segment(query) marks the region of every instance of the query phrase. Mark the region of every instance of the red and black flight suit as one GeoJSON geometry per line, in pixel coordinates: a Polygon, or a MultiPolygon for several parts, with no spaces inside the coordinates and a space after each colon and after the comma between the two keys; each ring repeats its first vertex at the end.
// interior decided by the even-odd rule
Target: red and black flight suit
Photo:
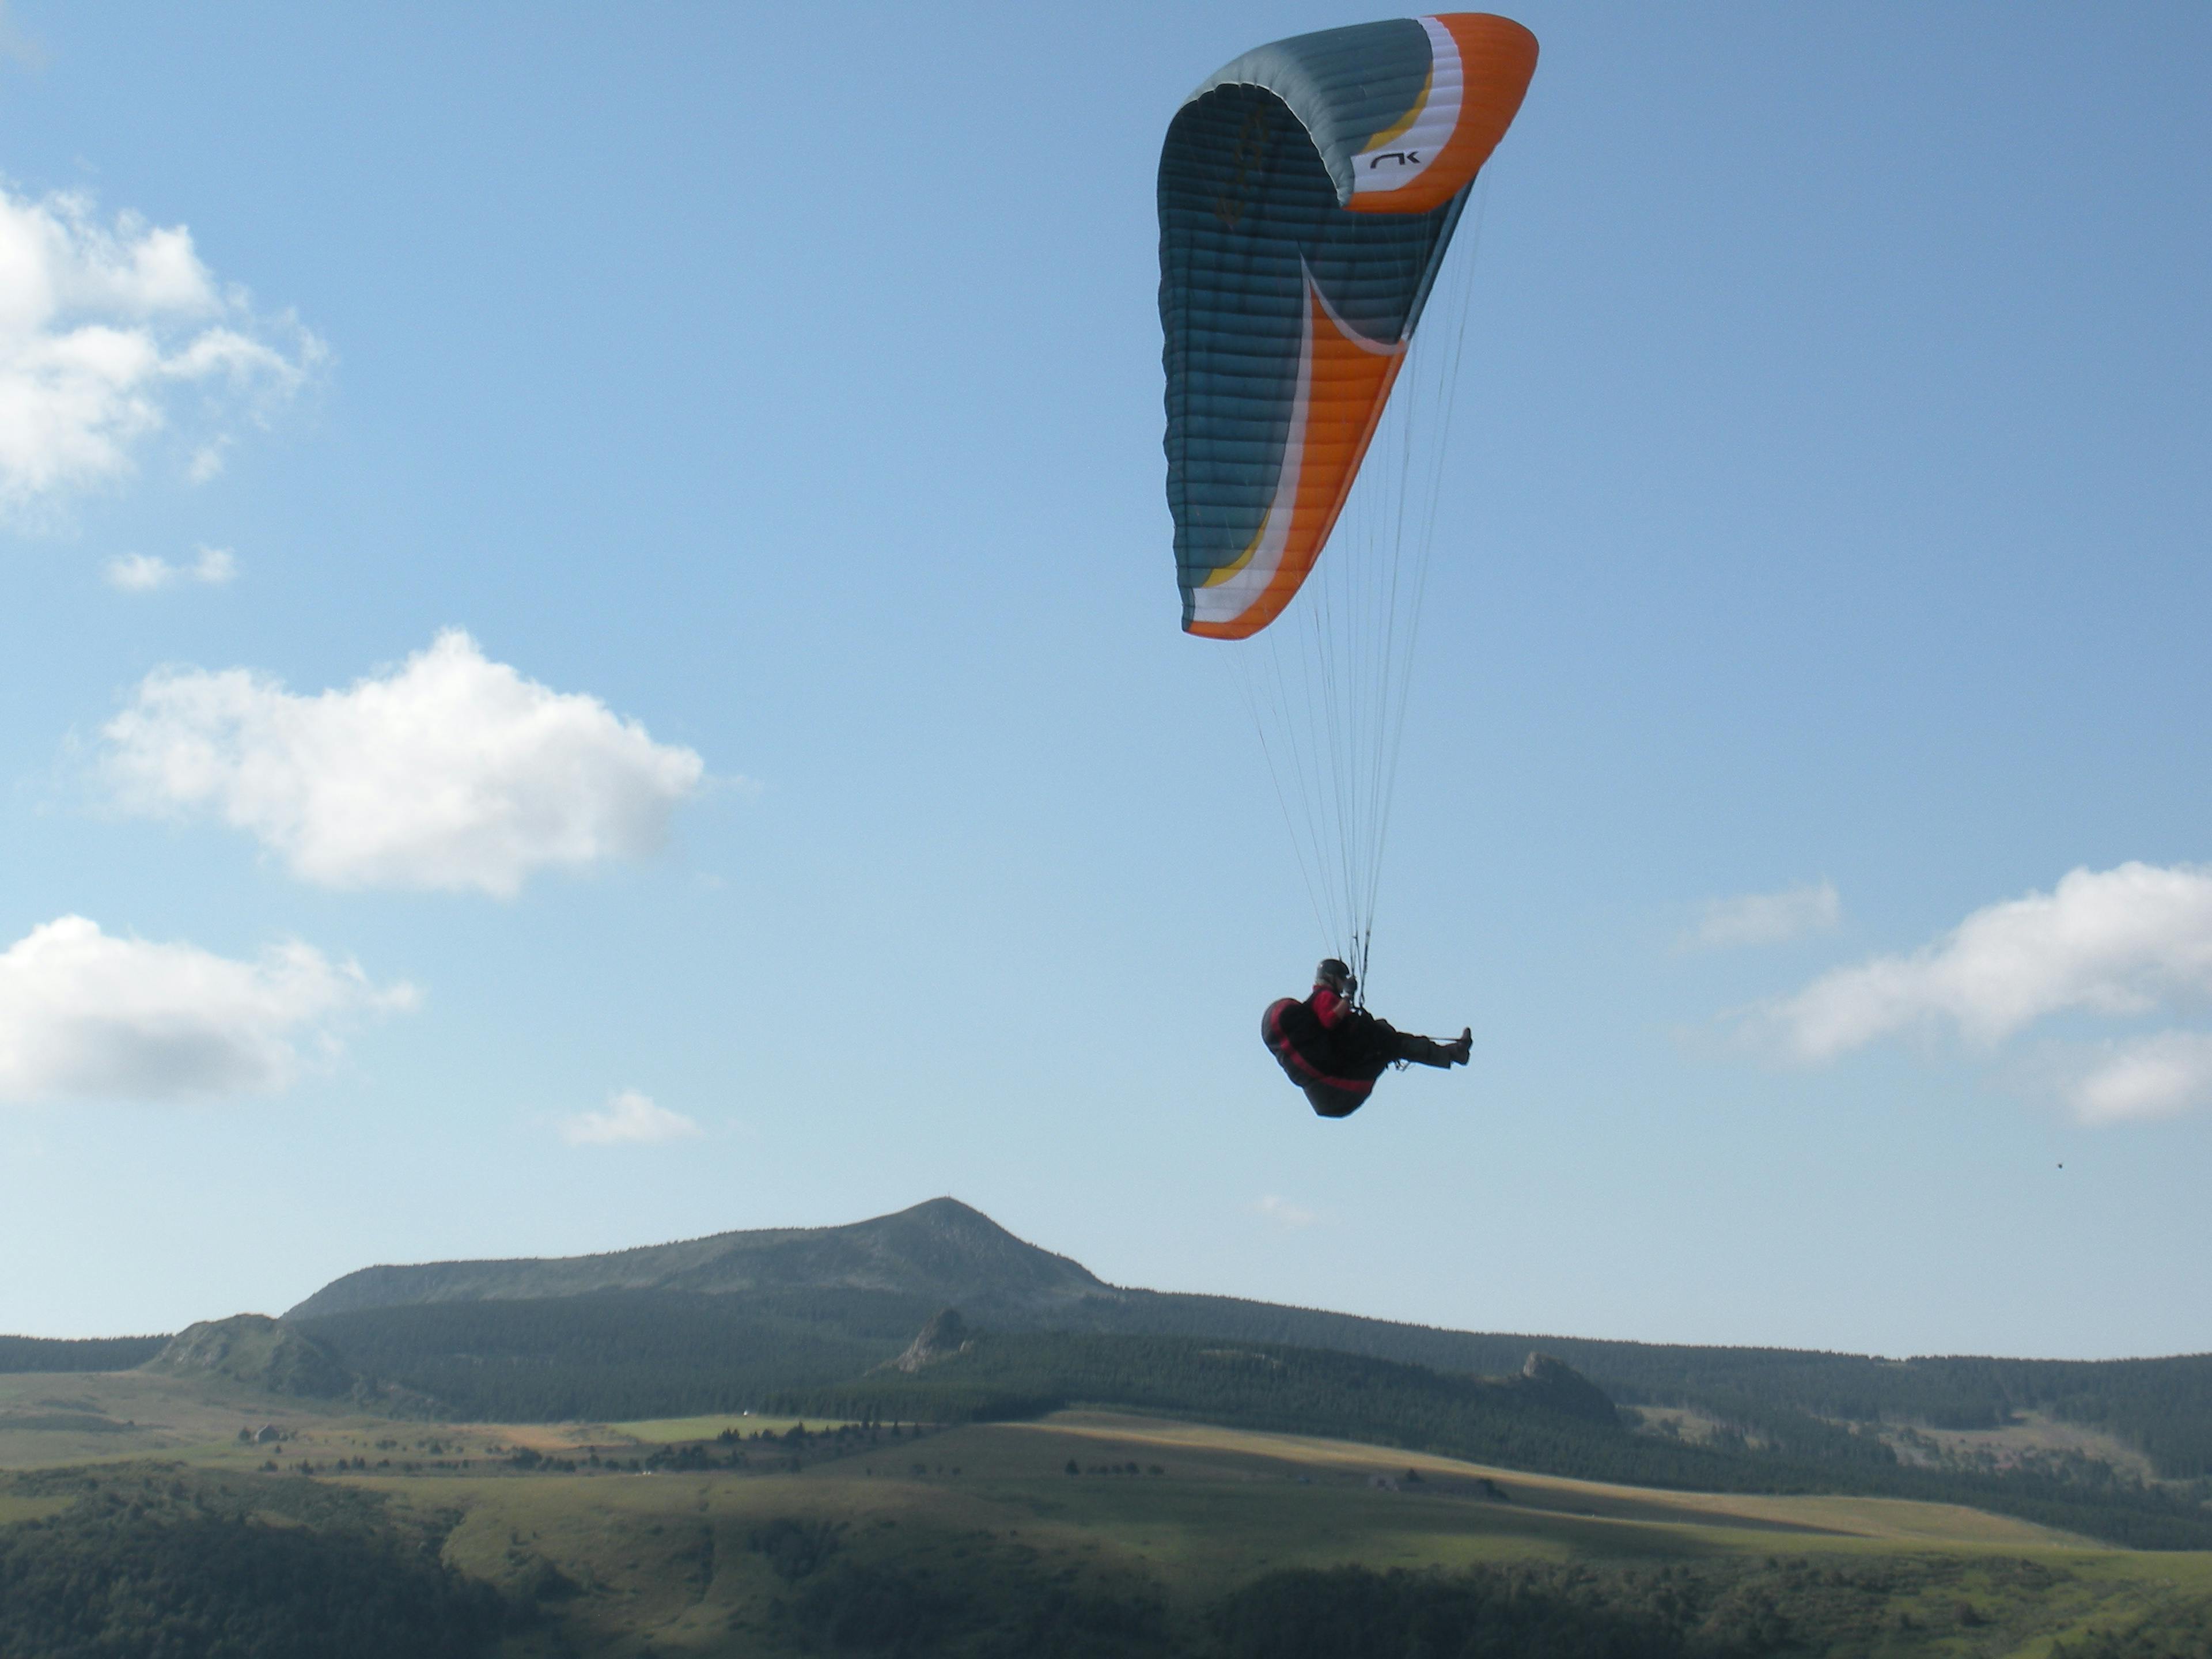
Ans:
{"type": "Polygon", "coordinates": [[[1335,1119],[1348,1115],[1365,1102],[1381,1073],[1395,1061],[1411,1061],[1443,1068],[1467,1061],[1464,1044],[1443,1044],[1424,1036],[1398,1031],[1388,1023],[1356,1007],[1326,983],[1316,985],[1306,1000],[1283,999],[1270,1006],[1263,1017],[1262,1038],[1289,1078],[1303,1090],[1317,1115],[1335,1119]]]}

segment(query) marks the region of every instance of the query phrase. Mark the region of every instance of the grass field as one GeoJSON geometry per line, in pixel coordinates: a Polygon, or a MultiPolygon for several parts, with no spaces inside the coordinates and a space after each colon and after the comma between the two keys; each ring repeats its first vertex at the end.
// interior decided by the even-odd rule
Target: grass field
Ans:
{"type": "Polygon", "coordinates": [[[0,1528],[22,1522],[42,1519],[66,1510],[73,1500],[65,1498],[34,1497],[0,1494],[0,1528]]]}
{"type": "Polygon", "coordinates": [[[411,1507],[458,1511],[447,1558],[472,1574],[517,1587],[550,1565],[581,1589],[560,1613],[562,1635],[583,1654],[759,1652],[782,1652],[775,1609],[791,1590],[750,1543],[774,1522],[838,1528],[844,1559],[926,1578],[1049,1581],[1082,1593],[1158,1592],[1173,1616],[1188,1615],[1263,1573],[1283,1568],[1441,1568],[1520,1560],[1655,1563],[1787,1556],[1853,1561],[1944,1557],[1955,1570],[1927,1593],[1927,1620],[1948,1621],[1961,1601],[1982,1607],[1986,1623],[1972,1645],[1893,1650],[2035,1655],[2053,1639],[2115,1623],[2170,1595],[2212,1592],[2212,1556],[2151,1555],[2114,1550],[1979,1511],[1889,1500],[1666,1493],[1543,1477],[1340,1443],[1100,1413],[1066,1413],[1038,1423],[955,1428],[894,1449],[880,1444],[792,1473],[349,1477],[411,1507]],[[2030,1609],[2007,1584],[2004,1571],[2025,1558],[2058,1575],[2030,1609]]]}
{"type": "Polygon", "coordinates": [[[239,1428],[266,1423],[275,1415],[301,1415],[274,1406],[268,1398],[218,1384],[133,1372],[0,1375],[0,1468],[33,1468],[59,1463],[183,1455],[218,1440],[234,1438],[239,1428]]]}
{"type": "Polygon", "coordinates": [[[2017,1421],[1998,1429],[1967,1430],[1917,1429],[1910,1438],[1895,1435],[1885,1437],[1911,1457],[1922,1443],[1956,1457],[1986,1459],[1995,1467],[2007,1467],[2032,1454],[2075,1454],[2104,1462],[2131,1476],[2148,1480],[2156,1476],[2151,1460],[2114,1435],[2057,1419],[2044,1413],[2022,1413],[2017,1421]]]}
{"type": "MultiPolygon", "coordinates": [[[[897,1574],[902,1584],[990,1585],[993,1594],[1151,1600],[1183,1620],[1267,1573],[1297,1568],[1452,1569],[1497,1563],[1827,1563],[1835,1572],[1902,1563],[1899,1590],[1881,1605],[1896,1630],[1880,1644],[1805,1650],[2044,1659],[2054,1640],[2117,1626],[2166,1601],[2212,1595],[2212,1555],[2130,1553],[1972,1510],[1888,1499],[1683,1493],[1567,1480],[1316,1437],[1240,1431],[1132,1414],[1071,1411],[1035,1421],[755,1446],[756,1432],[785,1433],[789,1419],[744,1417],[565,1425],[444,1425],[369,1417],[131,1373],[0,1377],[0,1468],[154,1460],[230,1474],[312,1466],[316,1480],[376,1494],[395,1512],[441,1529],[448,1562],[545,1607],[547,1627],[510,1641],[514,1659],[558,1651],[588,1658],[806,1651],[791,1609],[836,1575],[811,1565],[811,1550],[846,1574],[897,1574]],[[681,1472],[632,1467],[701,1444],[721,1467],[681,1472]],[[601,1455],[599,1466],[523,1470],[512,1460],[521,1447],[563,1462],[601,1455]],[[287,1437],[274,1445],[239,1443],[238,1431],[274,1422],[287,1437]]],[[[0,1528],[54,1513],[69,1499],[0,1492],[0,1528]]]]}
{"type": "Polygon", "coordinates": [[[742,1414],[645,1420],[619,1423],[608,1425],[615,1433],[640,1444],[658,1445],[713,1439],[726,1431],[746,1439],[760,1434],[781,1436],[797,1425],[814,1429],[840,1427],[839,1419],[802,1419],[790,1417],[764,1416],[747,1413],[742,1414]]]}
{"type": "MultiPolygon", "coordinates": [[[[1993,1469],[2008,1468],[2036,1455],[2075,1455],[2101,1462],[2132,1478],[2149,1482],[2157,1477],[2152,1460],[2114,1434],[2059,1419],[2046,1413],[2024,1412],[2004,1427],[1984,1430],[1880,1427],[1880,1437],[1909,1462],[1929,1464],[1948,1461],[1978,1463],[1993,1469]]],[[[1664,1427],[1690,1444],[1707,1443],[1723,1431],[1723,1425],[1707,1413],[1685,1408],[1643,1406],[1631,1408],[1647,1427],[1664,1427]]]]}

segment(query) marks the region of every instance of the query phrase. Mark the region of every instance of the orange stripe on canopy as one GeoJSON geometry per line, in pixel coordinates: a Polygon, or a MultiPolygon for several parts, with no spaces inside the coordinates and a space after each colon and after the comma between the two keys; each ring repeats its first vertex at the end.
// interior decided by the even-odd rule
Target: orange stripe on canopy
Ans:
{"type": "Polygon", "coordinates": [[[1434,19],[1449,32],[1459,51],[1463,85],[1458,120],[1443,149],[1419,178],[1397,191],[1358,195],[1345,205],[1355,212],[1419,213],[1439,208],[1475,176],[1503,137],[1524,99],[1537,62],[1538,43],[1532,33],[1516,21],[1490,14],[1441,14],[1434,19]]]}
{"type": "Polygon", "coordinates": [[[1377,346],[1341,329],[1309,277],[1307,286],[1312,331],[1310,374],[1298,393],[1307,404],[1307,417],[1288,534],[1275,573],[1248,609],[1224,622],[1192,621],[1187,631],[1205,637],[1242,640],[1260,631],[1283,612],[1309,574],[1339,517],[1371,441],[1404,356],[1403,346],[1377,346]]]}

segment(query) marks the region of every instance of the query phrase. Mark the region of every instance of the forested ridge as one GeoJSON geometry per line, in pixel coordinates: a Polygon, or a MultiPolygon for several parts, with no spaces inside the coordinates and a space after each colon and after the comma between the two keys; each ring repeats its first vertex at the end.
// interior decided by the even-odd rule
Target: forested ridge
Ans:
{"type": "MultiPolygon", "coordinates": [[[[1547,1335],[1463,1332],[1223,1297],[1130,1291],[1118,1299],[1089,1297],[1050,1315],[1052,1328],[1212,1337],[1327,1348],[1480,1375],[1512,1369],[1531,1349],[1555,1354],[1605,1389],[1619,1403],[1705,1408],[1756,1429],[1753,1414],[1784,1412],[1822,1419],[1969,1430],[1996,1427],[2029,1410],[2112,1432],[2150,1455],[2162,1476],[2183,1480],[2212,1475],[2212,1353],[2142,1359],[2071,1361],[1972,1357],[1883,1358],[1817,1351],[1651,1344],[1547,1335]]],[[[1011,1328],[1025,1322],[1017,1315],[996,1322],[1011,1328]]]]}
{"type": "MultiPolygon", "coordinates": [[[[1655,1565],[1531,1562],[1486,1564],[1450,1571],[1342,1566],[1274,1571],[1176,1619],[1157,1586],[1142,1580],[1069,1589],[1006,1560],[951,1581],[891,1562],[851,1560],[835,1550],[799,1563],[776,1622],[799,1637],[806,1650],[856,1654],[959,1653],[977,1659],[1030,1659],[1036,1654],[1082,1655],[1086,1659],[1347,1659],[1347,1656],[1423,1656],[1425,1659],[1771,1659],[1821,1654],[1924,1655],[2027,1651],[2054,1628],[2051,1602],[2079,1587],[2073,1575],[2033,1560],[1905,1555],[1871,1559],[1722,1559],[1655,1565]]],[[[2190,1597],[2148,1617],[2116,1622],[2079,1649],[2052,1644],[2056,1659],[2196,1659],[2204,1649],[2181,1644],[2206,1628],[2207,1602],[2190,1597]]]]}
{"type": "MultiPolygon", "coordinates": [[[[2185,1494],[2145,1488],[2085,1460],[2002,1474],[1910,1465],[1878,1436],[1748,1393],[1705,1393],[1702,1402],[1735,1426],[1708,1444],[1671,1440],[1558,1409],[1524,1378],[1491,1379],[1372,1355],[1207,1337],[1002,1330],[974,1334],[965,1350],[910,1372],[885,1368],[919,1325],[916,1298],[897,1293],[844,1290],[744,1297],[661,1291],[373,1309],[301,1322],[349,1366],[435,1398],[455,1417],[494,1421],[627,1419],[755,1409],[831,1417],[943,1422],[1030,1417],[1077,1403],[1112,1406],[1249,1427],[1403,1446],[1532,1471],[1680,1489],[1861,1493],[1972,1504],[2072,1531],[2147,1547],[2212,1547],[2211,1486],[2185,1494]]],[[[1527,1349],[1498,1369],[1518,1371],[1527,1349]]]]}
{"type": "MultiPolygon", "coordinates": [[[[744,1231],[586,1258],[443,1263],[366,1269],[326,1285],[287,1316],[323,1324],[324,1316],[437,1304],[484,1308],[532,1298],[582,1309],[588,1285],[629,1297],[689,1292],[743,1302],[783,1332],[763,1331],[763,1342],[795,1340],[788,1320],[870,1343],[882,1340],[873,1316],[895,1308],[908,1335],[935,1309],[951,1304],[989,1329],[1200,1337],[1332,1350],[1480,1376],[1513,1370],[1532,1348],[1559,1356],[1625,1404],[1692,1407],[1776,1445],[1808,1436],[1807,1420],[1919,1425],[1942,1430],[1989,1429],[2032,1410],[2111,1432],[2143,1451],[2167,1479],[2212,1477],[2212,1355],[2092,1362],[1948,1357],[1899,1359],[1811,1351],[1637,1343],[1544,1334],[1456,1331],[1226,1297],[1115,1287],[1073,1261],[1024,1242],[967,1204],[939,1197],[889,1215],[839,1227],[744,1231]]],[[[682,1368],[719,1336],[693,1340],[661,1333],[658,1310],[641,1310],[630,1328],[682,1368]]],[[[380,1351],[421,1350],[401,1316],[389,1328],[351,1329],[346,1340],[380,1351]]],[[[523,1360],[506,1315],[486,1314],[502,1334],[486,1340],[511,1370],[523,1360]]],[[[600,1340],[617,1318],[592,1314],[591,1332],[562,1346],[569,1354],[600,1340]]]]}
{"type": "Polygon", "coordinates": [[[170,1339],[160,1335],[92,1339],[47,1339],[0,1335],[0,1374],[115,1370],[133,1368],[155,1357],[170,1339]]]}
{"type": "Polygon", "coordinates": [[[1054,1334],[980,1334],[961,1352],[911,1374],[884,1370],[826,1389],[783,1390],[766,1401],[770,1409],[864,1418],[947,1421],[1022,1418],[1083,1404],[1152,1411],[1231,1426],[1359,1440],[1528,1471],[1671,1489],[1887,1496],[1981,1508],[2144,1549],[2212,1549],[2212,1488],[2179,1493],[2121,1482],[2099,1465],[2093,1477],[2028,1469],[2000,1475],[1907,1465],[1876,1437],[1807,1419],[1807,1432],[1781,1450],[1755,1451],[1741,1444],[1694,1445],[1642,1434],[1554,1408],[1540,1390],[1372,1358],[1271,1345],[1231,1347],[1205,1339],[1054,1334]]]}
{"type": "MultiPolygon", "coordinates": [[[[1990,1429],[2031,1410],[2109,1432],[2145,1453],[2165,1479],[2212,1478],[2212,1354],[2094,1362],[1945,1356],[1899,1359],[1810,1351],[1656,1345],[1573,1338],[1457,1332],[1225,1297],[1134,1291],[1033,1309],[994,1305],[994,1328],[1196,1337],[1322,1348],[1475,1375],[1511,1370],[1532,1348],[1558,1355],[1622,1403],[1698,1409],[1754,1437],[1786,1448],[1838,1421],[1990,1429]]],[[[296,1321],[369,1375],[400,1378],[449,1402],[510,1401],[528,1419],[721,1408],[770,1386],[829,1381],[891,1355],[937,1306],[927,1297],[902,1291],[829,1288],[740,1293],[631,1291],[515,1301],[461,1301],[384,1307],[296,1321]],[[596,1413],[564,1409],[588,1396],[611,1407],[596,1413]]],[[[0,1372],[108,1370],[138,1365],[160,1352],[162,1336],[66,1340],[0,1336],[0,1372]]]]}
{"type": "MultiPolygon", "coordinates": [[[[1623,1405],[1684,1407],[1713,1425],[1707,1444],[1650,1455],[1746,1458],[1770,1480],[1784,1468],[1818,1468],[1831,1487],[1850,1473],[1893,1486],[1906,1477],[1881,1438],[1853,1428],[1991,1429],[2031,1410],[2116,1436],[2172,1483],[2212,1480],[2212,1355],[2138,1360],[2020,1360],[1954,1356],[1917,1358],[1460,1332],[1237,1298],[1116,1288],[948,1198],[846,1228],[736,1233],[599,1257],[365,1269],[313,1296],[303,1308],[388,1297],[422,1297],[288,1320],[357,1374],[483,1420],[612,1419],[739,1409],[775,1398],[828,1398],[890,1358],[947,1301],[999,1335],[1160,1339],[1149,1347],[1064,1347],[1066,1376],[1006,1371],[988,1381],[990,1398],[1061,1398],[1071,1386],[1176,1410],[1170,1395],[1213,1382],[1183,1369],[1174,1341],[1319,1352],[1427,1370],[1443,1381],[1395,1391],[1398,1423],[1457,1381],[1516,1370],[1531,1348],[1559,1357],[1623,1405]],[[562,1285],[637,1279],[649,1285],[557,1295],[562,1285]],[[519,1287],[514,1297],[471,1298],[468,1285],[519,1287]]],[[[154,1358],[161,1337],[69,1343],[0,1337],[0,1370],[118,1370],[154,1358]]],[[[2033,1452],[2025,1473],[2004,1475],[2018,1494],[2036,1479],[2070,1490],[2126,1485],[2106,1465],[2033,1452]]]]}
{"type": "Polygon", "coordinates": [[[13,1659],[123,1659],[124,1656],[220,1656],[224,1659],[475,1659],[493,1650],[502,1633],[530,1621],[532,1612],[441,1564],[437,1531],[393,1525],[374,1498],[308,1481],[214,1476],[168,1465],[16,1475],[15,1492],[74,1498],[59,1515],[0,1528],[0,1652],[13,1659]]]}
{"type": "Polygon", "coordinates": [[[295,1322],[349,1368],[434,1397],[457,1416],[489,1421],[617,1420],[747,1409],[776,1390],[825,1385],[864,1371],[899,1352],[933,1310],[926,1300],[898,1292],[839,1289],[742,1296],[660,1291],[602,1292],[572,1297],[380,1307],[295,1322]]]}
{"type": "MultiPolygon", "coordinates": [[[[2212,1355],[2087,1362],[1967,1358],[1888,1358],[1804,1351],[1701,1347],[1449,1331],[1222,1297],[1129,1292],[1025,1310],[999,1303],[986,1322],[995,1330],[1187,1337],[1328,1350],[1473,1376],[1512,1371],[1533,1349],[1557,1355],[1622,1403],[1694,1408],[1774,1450],[1825,1461],[1867,1455],[1840,1422],[1988,1429],[2033,1410],[2107,1431],[2143,1452],[2168,1480],[2212,1478],[2212,1355]]],[[[451,1302],[379,1308],[298,1322],[357,1369],[426,1391],[471,1414],[636,1416],[731,1407],[771,1387],[825,1384],[890,1357],[935,1309],[925,1297],[898,1291],[831,1288],[722,1295],[653,1290],[507,1302],[451,1302]]]]}

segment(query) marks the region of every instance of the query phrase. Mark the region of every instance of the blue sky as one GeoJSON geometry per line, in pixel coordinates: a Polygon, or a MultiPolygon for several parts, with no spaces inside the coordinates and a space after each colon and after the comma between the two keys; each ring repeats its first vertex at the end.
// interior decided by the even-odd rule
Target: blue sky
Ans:
{"type": "Polygon", "coordinates": [[[1456,414],[1377,940],[1376,1006],[1408,1027],[1477,1034],[1466,1073],[1395,1075],[1347,1122],[1315,1120],[1255,1040],[1265,1002],[1302,989],[1321,945],[1224,648],[1180,635],[1163,481],[1153,173],[1166,120],[1192,83],[1249,46],[1360,16],[1308,3],[1045,8],[65,7],[18,0],[0,50],[0,1330],[88,1335],[281,1308],[368,1262],[597,1250],[739,1227],[842,1223],[950,1192],[1118,1283],[1215,1291],[1474,1328],[1877,1351],[2097,1356],[2212,1348],[2212,870],[2207,559],[2212,18],[2195,7],[1521,7],[1544,52],[1524,111],[1486,173],[1456,414]]]}

